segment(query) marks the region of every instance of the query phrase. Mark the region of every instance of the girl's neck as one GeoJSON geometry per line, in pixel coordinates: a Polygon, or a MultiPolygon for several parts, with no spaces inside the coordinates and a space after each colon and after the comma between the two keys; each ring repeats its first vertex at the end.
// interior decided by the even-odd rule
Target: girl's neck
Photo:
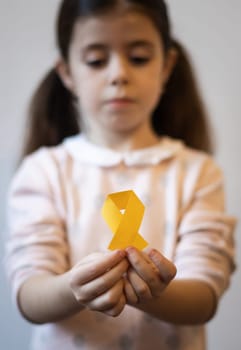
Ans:
{"type": "Polygon", "coordinates": [[[124,151],[128,151],[140,149],[150,147],[158,143],[160,139],[154,132],[151,128],[146,128],[144,129],[143,128],[127,133],[113,133],[102,131],[101,132],[87,133],[85,131],[85,135],[89,141],[97,145],[113,149],[113,150],[122,152],[124,151]]]}

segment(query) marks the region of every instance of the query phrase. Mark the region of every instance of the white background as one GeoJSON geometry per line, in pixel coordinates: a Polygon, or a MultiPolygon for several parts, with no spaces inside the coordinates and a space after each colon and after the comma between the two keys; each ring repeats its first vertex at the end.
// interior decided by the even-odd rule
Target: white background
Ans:
{"type": "MultiPolygon", "coordinates": [[[[240,218],[241,196],[239,181],[241,174],[241,92],[240,88],[241,82],[241,41],[240,37],[241,27],[241,0],[168,0],[174,33],[185,44],[192,56],[193,62],[203,95],[206,102],[215,134],[217,148],[216,159],[223,169],[226,178],[227,200],[228,212],[240,218]]],[[[58,0],[0,0],[0,234],[0,256],[3,256],[3,250],[6,226],[5,215],[5,201],[7,188],[16,166],[16,162],[23,142],[23,131],[25,127],[27,104],[34,87],[43,75],[54,63],[56,56],[54,33],[54,22],[58,0]]],[[[209,350],[239,350],[241,346],[241,297],[239,292],[241,285],[241,276],[237,268],[230,288],[221,301],[218,312],[214,320],[208,325],[208,336],[209,350]]],[[[30,325],[21,319],[11,302],[9,289],[7,285],[2,266],[0,266],[0,350],[8,350],[27,349],[30,332],[30,325]]],[[[240,243],[239,224],[236,231],[237,253],[237,264],[240,265],[240,243]]]]}

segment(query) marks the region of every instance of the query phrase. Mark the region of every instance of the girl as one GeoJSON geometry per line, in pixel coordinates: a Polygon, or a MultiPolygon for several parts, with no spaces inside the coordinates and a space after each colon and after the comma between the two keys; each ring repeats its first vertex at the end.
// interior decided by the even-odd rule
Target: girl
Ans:
{"type": "Polygon", "coordinates": [[[205,346],[204,324],[214,316],[220,298],[227,287],[234,267],[232,234],[235,220],[224,213],[223,184],[221,172],[207,152],[211,149],[205,116],[185,53],[180,45],[172,40],[166,6],[162,0],[134,1],[129,0],[97,1],[64,0],[61,5],[57,25],[57,35],[60,57],[55,67],[41,84],[33,99],[30,111],[32,117],[25,152],[25,158],[12,183],[9,201],[9,217],[11,236],[7,248],[7,267],[17,304],[23,316],[36,325],[31,349],[51,350],[58,349],[128,349],[145,350],[151,345],[152,349],[204,350],[205,346]],[[146,210],[140,233],[149,243],[149,248],[141,252],[133,247],[108,252],[107,247],[112,235],[101,217],[101,207],[107,194],[132,188],[146,204],[146,210]]]}

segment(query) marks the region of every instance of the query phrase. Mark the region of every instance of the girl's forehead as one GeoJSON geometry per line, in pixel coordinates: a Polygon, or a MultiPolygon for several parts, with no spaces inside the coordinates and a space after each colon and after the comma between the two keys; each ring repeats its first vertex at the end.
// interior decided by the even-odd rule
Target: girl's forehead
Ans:
{"type": "Polygon", "coordinates": [[[72,42],[78,41],[82,43],[83,45],[88,42],[94,40],[109,39],[118,40],[127,37],[132,38],[130,37],[141,36],[147,39],[151,39],[155,40],[157,37],[160,41],[160,35],[151,19],[146,15],[138,11],[129,10],[127,11],[118,11],[109,13],[102,15],[96,15],[84,17],[79,18],[75,25],[72,38],[72,42]]]}

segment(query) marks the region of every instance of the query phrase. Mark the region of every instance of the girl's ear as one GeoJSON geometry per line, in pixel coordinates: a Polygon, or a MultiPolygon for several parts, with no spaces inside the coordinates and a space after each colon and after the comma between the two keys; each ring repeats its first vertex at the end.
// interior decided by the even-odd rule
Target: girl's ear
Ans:
{"type": "Polygon", "coordinates": [[[163,81],[164,85],[167,83],[170,77],[178,59],[178,51],[174,48],[172,48],[168,51],[165,62],[164,71],[163,81]]]}
{"type": "Polygon", "coordinates": [[[74,85],[72,77],[68,66],[66,62],[61,58],[56,62],[55,67],[56,73],[58,74],[63,84],[70,92],[74,94],[74,85]]]}

